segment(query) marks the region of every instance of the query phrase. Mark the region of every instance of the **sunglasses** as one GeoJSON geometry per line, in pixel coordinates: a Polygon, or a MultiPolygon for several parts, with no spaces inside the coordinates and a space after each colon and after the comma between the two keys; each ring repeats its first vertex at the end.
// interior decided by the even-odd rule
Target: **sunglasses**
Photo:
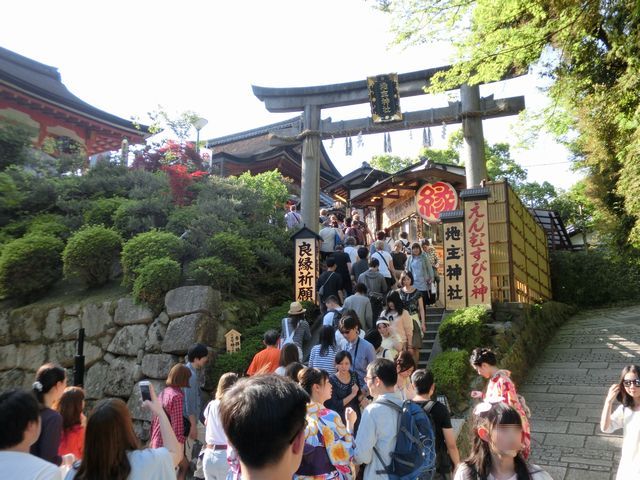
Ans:
{"type": "Polygon", "coordinates": [[[640,379],[636,379],[632,380],[623,380],[623,383],[625,387],[629,387],[633,385],[637,386],[635,387],[640,387],[640,379]]]}

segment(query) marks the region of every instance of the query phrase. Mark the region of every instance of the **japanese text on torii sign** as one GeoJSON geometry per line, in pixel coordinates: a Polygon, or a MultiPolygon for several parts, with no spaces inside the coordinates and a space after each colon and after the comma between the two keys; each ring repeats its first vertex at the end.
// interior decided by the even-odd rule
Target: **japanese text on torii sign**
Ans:
{"type": "Polygon", "coordinates": [[[466,288],[464,262],[464,229],[463,222],[444,223],[444,269],[445,291],[446,308],[452,310],[466,307],[466,288]]]}
{"type": "Polygon", "coordinates": [[[296,301],[300,302],[307,301],[316,302],[316,297],[317,261],[316,255],[315,240],[311,239],[295,239],[295,293],[296,301]]]}
{"type": "Polygon", "coordinates": [[[469,295],[469,305],[486,304],[491,303],[490,281],[489,227],[487,213],[487,199],[465,201],[465,222],[466,244],[466,261],[469,295]]]}

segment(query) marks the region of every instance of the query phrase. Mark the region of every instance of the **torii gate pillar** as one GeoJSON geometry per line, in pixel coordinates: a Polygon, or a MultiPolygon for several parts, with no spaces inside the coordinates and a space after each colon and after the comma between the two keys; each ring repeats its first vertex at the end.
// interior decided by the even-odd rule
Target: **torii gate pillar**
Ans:
{"type": "Polygon", "coordinates": [[[463,157],[465,165],[466,184],[467,188],[471,188],[480,187],[482,180],[487,180],[487,171],[485,158],[482,120],[480,100],[479,85],[470,86],[468,85],[460,85],[463,136],[464,140],[463,157]]]}
{"type": "Polygon", "coordinates": [[[318,231],[319,217],[320,175],[320,164],[321,160],[320,145],[321,140],[319,130],[321,115],[321,111],[319,107],[315,105],[306,105],[304,108],[304,117],[303,122],[305,131],[303,140],[302,151],[301,192],[302,213],[303,223],[314,232],[318,231]]]}

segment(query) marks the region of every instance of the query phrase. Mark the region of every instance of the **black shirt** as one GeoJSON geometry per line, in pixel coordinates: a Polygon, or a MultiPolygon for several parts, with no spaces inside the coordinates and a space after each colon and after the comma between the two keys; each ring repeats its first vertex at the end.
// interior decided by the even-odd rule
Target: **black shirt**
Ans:
{"type": "Polygon", "coordinates": [[[317,282],[317,286],[318,292],[322,286],[323,288],[323,293],[321,297],[322,301],[332,295],[336,296],[339,299],[338,291],[343,288],[343,284],[341,275],[334,271],[326,271],[320,275],[317,282]]]}
{"type": "MultiPolygon", "coordinates": [[[[447,472],[443,472],[438,469],[439,473],[450,473],[452,467],[452,463],[448,456],[446,444],[444,438],[443,429],[448,428],[452,428],[451,419],[448,410],[442,403],[435,401],[429,415],[434,428],[436,451],[438,455],[442,454],[447,455],[446,459],[436,459],[436,465],[441,465],[443,460],[445,460],[444,465],[448,465],[450,466],[447,472]]],[[[429,402],[421,401],[414,402],[423,408],[429,402]]]]}
{"type": "Polygon", "coordinates": [[[401,271],[404,270],[407,259],[407,255],[403,252],[392,252],[391,254],[393,262],[394,269],[397,271],[401,271]]]}
{"type": "Polygon", "coordinates": [[[336,273],[339,273],[344,278],[349,278],[349,272],[347,263],[350,263],[350,257],[348,254],[341,251],[337,251],[329,255],[335,260],[336,268],[336,273]]]}

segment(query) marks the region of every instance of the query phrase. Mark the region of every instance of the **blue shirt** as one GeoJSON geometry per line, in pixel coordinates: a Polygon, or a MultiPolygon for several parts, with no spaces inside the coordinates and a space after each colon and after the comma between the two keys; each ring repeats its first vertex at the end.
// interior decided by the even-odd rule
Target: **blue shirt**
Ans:
{"type": "Polygon", "coordinates": [[[194,366],[188,361],[185,366],[191,371],[191,375],[189,379],[189,387],[182,389],[184,393],[184,415],[188,417],[193,414],[196,419],[196,423],[200,418],[200,391],[197,372],[194,366]]]}

